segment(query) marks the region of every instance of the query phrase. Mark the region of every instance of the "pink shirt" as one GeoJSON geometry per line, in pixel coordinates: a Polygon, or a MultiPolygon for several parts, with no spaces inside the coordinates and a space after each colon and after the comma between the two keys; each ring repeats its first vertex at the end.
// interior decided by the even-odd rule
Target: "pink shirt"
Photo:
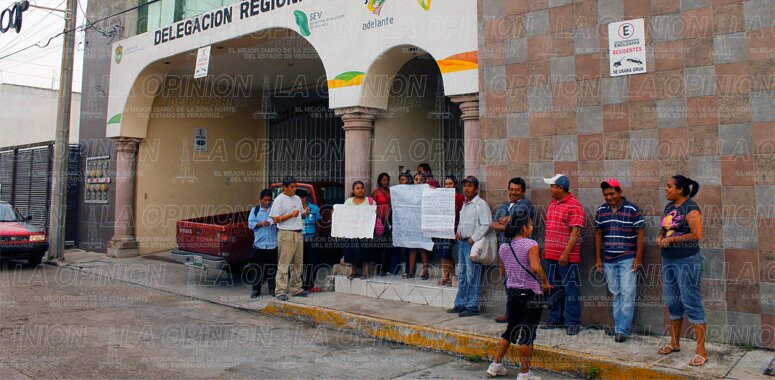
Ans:
{"type": "Polygon", "coordinates": [[[507,279],[506,284],[507,288],[520,289],[529,289],[538,294],[542,294],[543,290],[539,282],[534,278],[516,261],[515,256],[524,267],[530,270],[529,253],[530,249],[538,246],[537,242],[531,239],[525,238],[517,238],[501,245],[499,252],[500,257],[506,270],[507,279]],[[509,243],[513,249],[514,255],[509,247],[509,243]]]}

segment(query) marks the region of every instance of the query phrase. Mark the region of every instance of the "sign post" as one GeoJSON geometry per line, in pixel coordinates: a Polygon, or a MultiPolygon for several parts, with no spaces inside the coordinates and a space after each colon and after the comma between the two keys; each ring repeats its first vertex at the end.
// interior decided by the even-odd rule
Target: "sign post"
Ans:
{"type": "Polygon", "coordinates": [[[70,117],[72,101],[72,88],[77,0],[68,0],[65,17],[64,38],[61,69],[58,108],[53,162],[51,214],[49,229],[49,244],[48,259],[63,259],[67,186],[68,150],[70,123],[70,117]]]}

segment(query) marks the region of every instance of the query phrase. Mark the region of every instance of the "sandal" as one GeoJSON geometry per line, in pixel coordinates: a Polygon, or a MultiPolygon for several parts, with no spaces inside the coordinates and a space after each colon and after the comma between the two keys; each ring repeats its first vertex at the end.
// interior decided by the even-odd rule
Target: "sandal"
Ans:
{"type": "Polygon", "coordinates": [[[658,353],[661,355],[668,355],[676,352],[680,352],[681,351],[680,347],[673,347],[671,344],[667,344],[658,349],[658,353]]]}
{"type": "Polygon", "coordinates": [[[442,279],[437,282],[436,285],[443,286],[451,286],[451,279],[447,278],[449,279],[442,279]]]}
{"type": "Polygon", "coordinates": [[[415,274],[412,274],[406,273],[402,275],[403,280],[404,279],[408,279],[416,277],[415,276],[415,274]]]}
{"type": "Polygon", "coordinates": [[[699,367],[704,365],[709,359],[709,357],[703,357],[699,354],[695,354],[695,355],[688,363],[690,366],[699,367]],[[695,359],[699,358],[700,360],[699,362],[695,359]]]}
{"type": "Polygon", "coordinates": [[[430,277],[428,273],[425,273],[421,275],[421,280],[428,280],[430,277]]]}

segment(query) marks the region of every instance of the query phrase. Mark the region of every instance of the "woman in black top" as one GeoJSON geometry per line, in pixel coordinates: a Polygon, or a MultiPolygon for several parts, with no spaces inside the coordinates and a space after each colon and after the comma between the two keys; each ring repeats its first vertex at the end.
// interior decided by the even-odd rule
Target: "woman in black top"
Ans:
{"type": "Polygon", "coordinates": [[[705,348],[706,324],[701,291],[701,282],[703,266],[703,257],[700,251],[699,243],[702,239],[702,214],[699,205],[691,199],[699,191],[699,183],[681,175],[675,175],[666,182],[665,195],[669,202],[665,208],[657,244],[661,247],[664,294],[671,320],[671,343],[660,347],[659,353],[665,355],[680,351],[680,336],[684,315],[688,316],[689,322],[694,325],[697,339],[696,355],[687,363],[692,366],[702,366],[708,361],[708,354],[705,348]]]}

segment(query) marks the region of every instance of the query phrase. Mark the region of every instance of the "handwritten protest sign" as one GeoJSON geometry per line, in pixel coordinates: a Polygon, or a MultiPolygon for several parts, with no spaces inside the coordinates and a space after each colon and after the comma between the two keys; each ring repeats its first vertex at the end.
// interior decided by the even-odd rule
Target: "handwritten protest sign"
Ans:
{"type": "Polygon", "coordinates": [[[422,195],[421,216],[421,226],[424,237],[454,239],[455,235],[454,227],[455,219],[455,189],[449,188],[439,188],[435,189],[429,188],[424,190],[422,195]]]}
{"type": "Polygon", "coordinates": [[[332,216],[332,223],[331,236],[341,238],[366,238],[370,239],[374,238],[374,231],[376,220],[376,205],[351,206],[350,205],[336,204],[332,216]]]}
{"type": "Polygon", "coordinates": [[[430,238],[423,236],[421,225],[422,217],[421,219],[423,191],[431,187],[426,184],[421,185],[396,185],[391,187],[392,223],[392,231],[393,245],[397,247],[414,248],[421,248],[429,251],[433,249],[433,242],[430,238]]]}

